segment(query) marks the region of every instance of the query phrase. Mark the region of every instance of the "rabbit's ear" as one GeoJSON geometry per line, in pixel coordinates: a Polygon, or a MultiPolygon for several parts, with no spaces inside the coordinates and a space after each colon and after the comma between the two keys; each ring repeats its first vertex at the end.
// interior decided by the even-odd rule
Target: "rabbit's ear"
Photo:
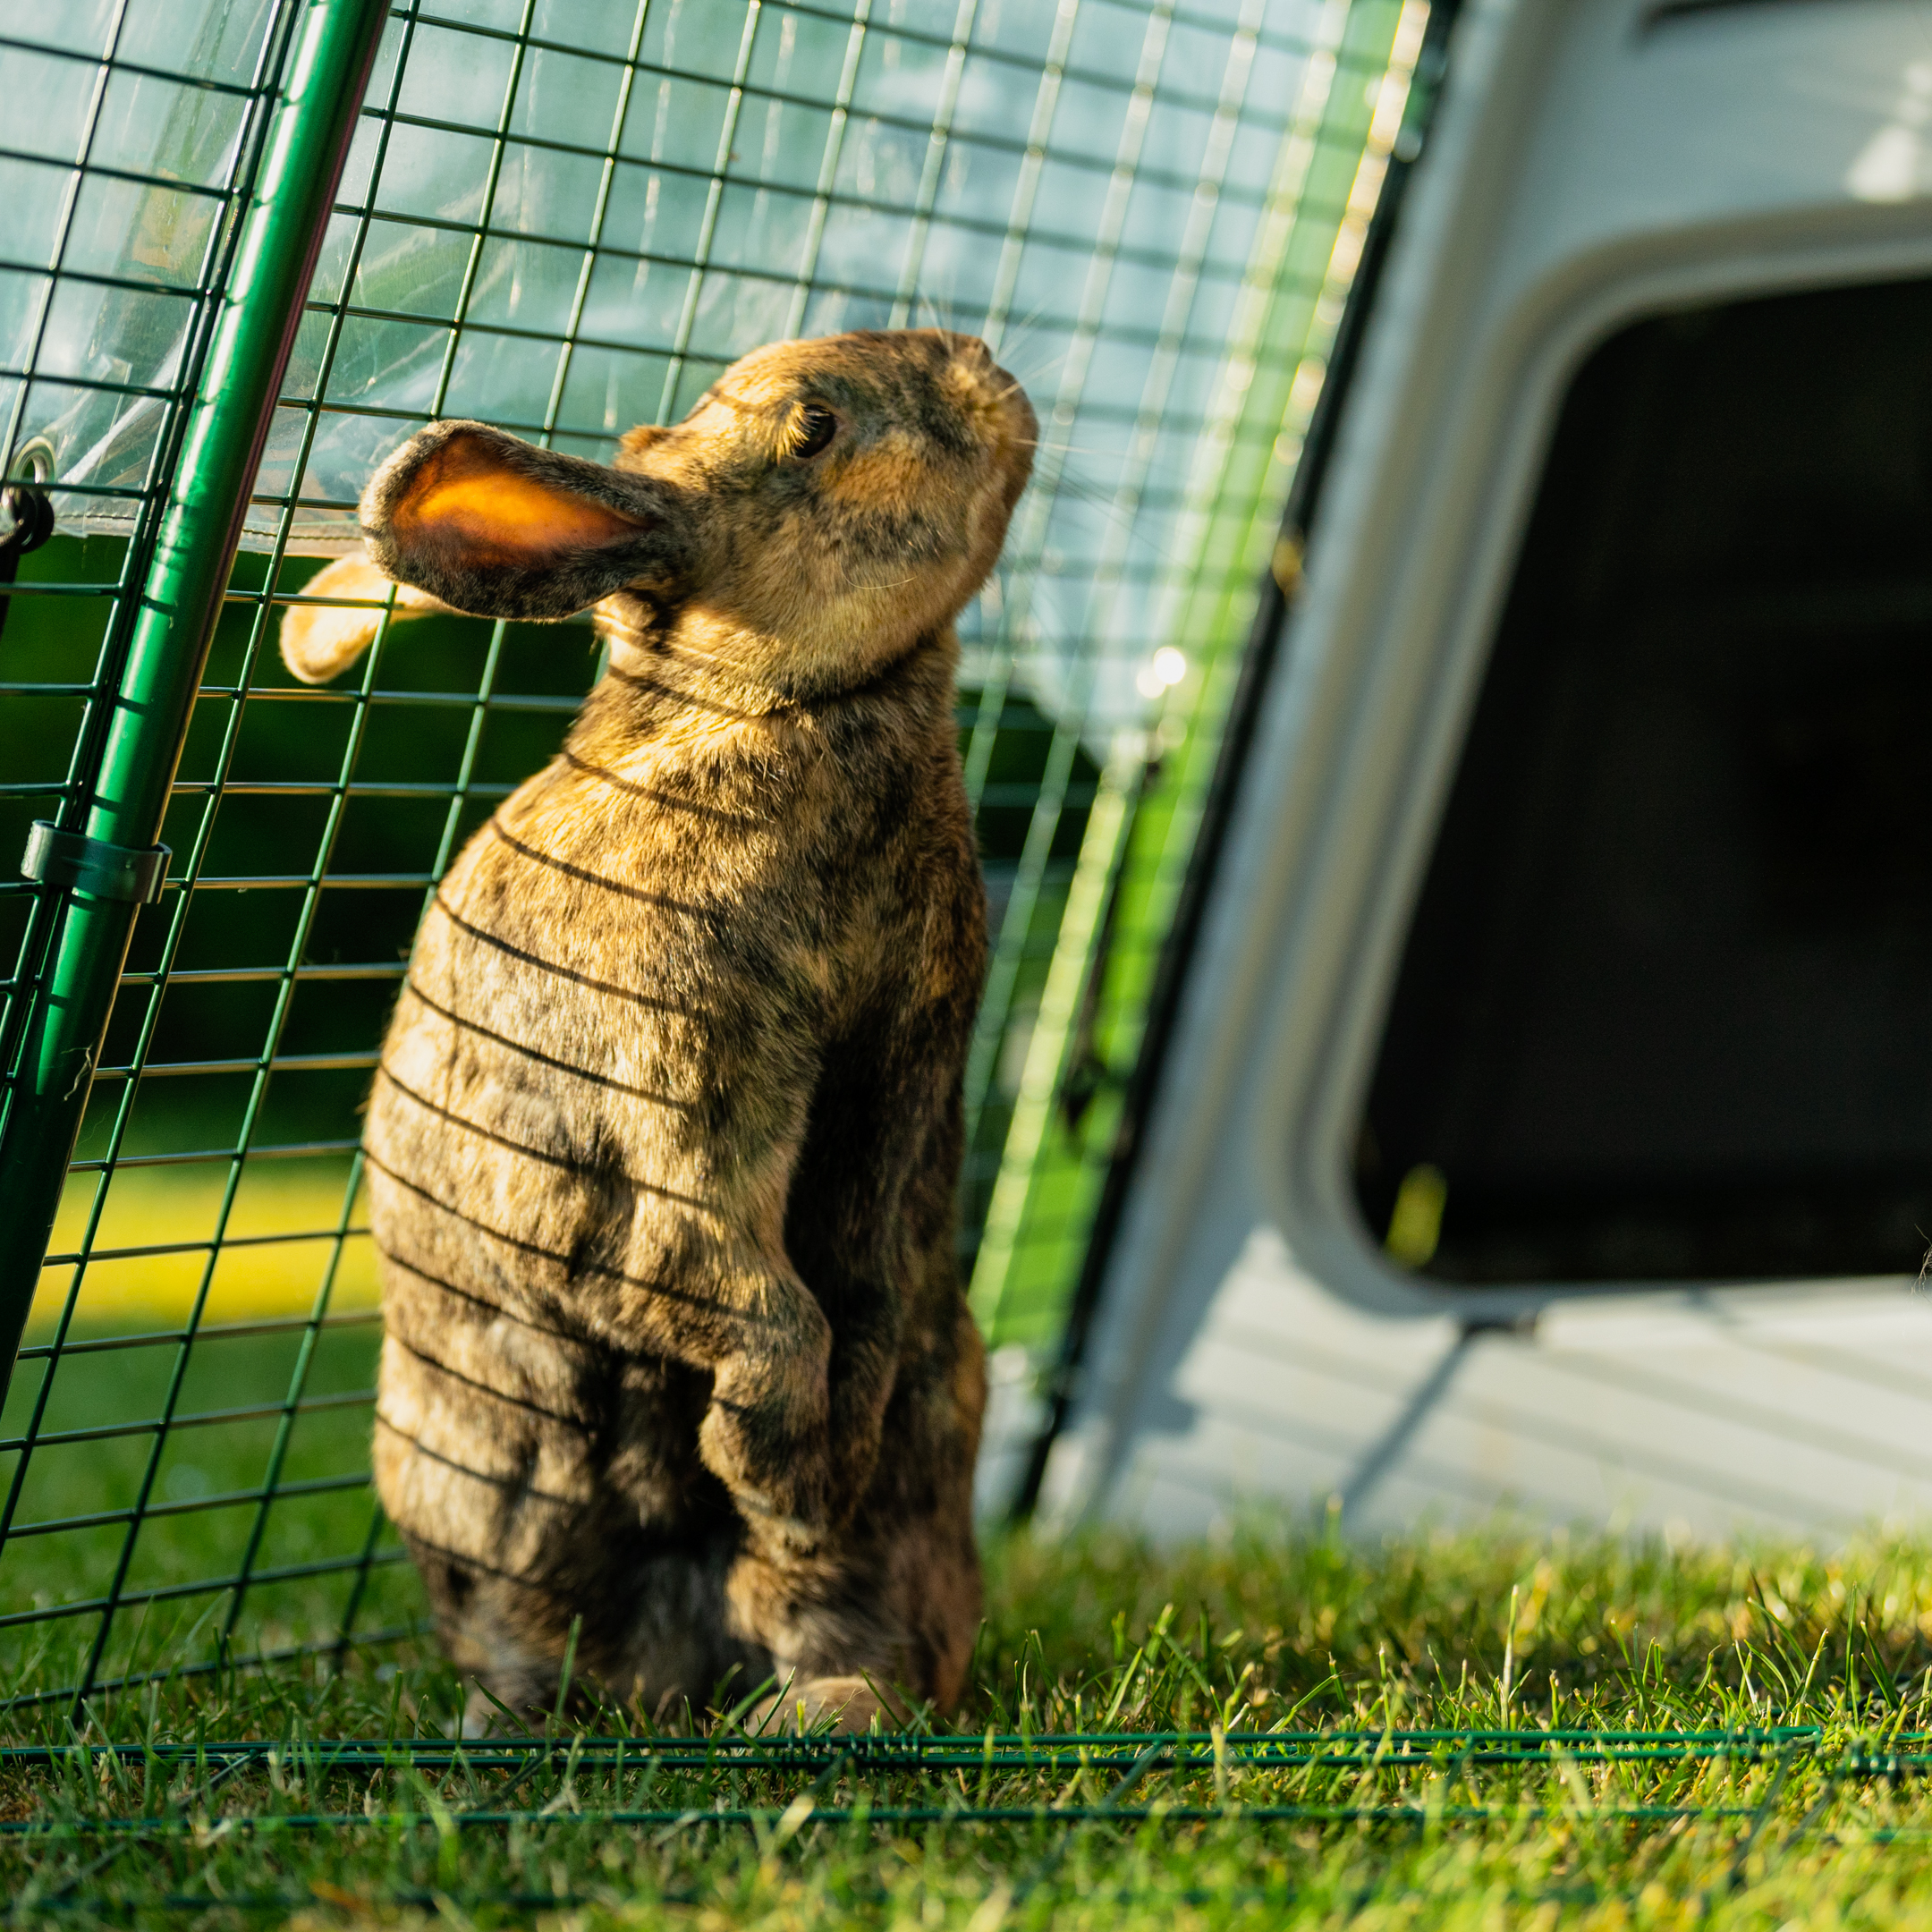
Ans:
{"type": "Polygon", "coordinates": [[[488,616],[538,620],[568,617],[627,584],[663,589],[676,580],[681,543],[674,496],[662,483],[533,445],[479,423],[450,420],[431,425],[396,452],[370,481],[360,513],[369,552],[385,572],[458,611],[488,616]]]}

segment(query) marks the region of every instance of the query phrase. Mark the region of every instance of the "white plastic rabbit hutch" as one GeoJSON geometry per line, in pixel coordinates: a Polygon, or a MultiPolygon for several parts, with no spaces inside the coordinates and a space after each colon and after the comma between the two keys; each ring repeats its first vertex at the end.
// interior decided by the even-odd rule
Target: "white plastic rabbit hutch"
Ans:
{"type": "Polygon", "coordinates": [[[1447,84],[1376,292],[1275,668],[1266,687],[1154,1102],[1045,1469],[1046,1504],[1191,1534],[1260,1504],[1339,1502],[1365,1528],[1513,1507],[1535,1517],[1716,1532],[1748,1524],[1826,1536],[1932,1504],[1932,1307],[1915,1280],[1932,1238],[1932,814],[1920,774],[1932,668],[1932,11],[1910,0],[1471,0],[1451,37],[1447,84]]]}

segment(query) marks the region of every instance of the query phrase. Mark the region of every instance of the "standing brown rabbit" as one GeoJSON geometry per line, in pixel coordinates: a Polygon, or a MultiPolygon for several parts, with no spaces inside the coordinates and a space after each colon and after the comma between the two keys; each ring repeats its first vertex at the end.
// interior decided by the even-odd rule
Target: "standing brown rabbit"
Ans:
{"type": "MultiPolygon", "coordinates": [[[[380,1495],[426,1580],[449,1654],[476,1682],[470,1724],[552,1705],[574,1619],[579,1673],[657,1711],[704,1702],[722,1678],[780,1681],[785,1713],[863,1725],[896,1690],[946,1707],[958,1698],[981,1606],[970,1494],[984,1397],[983,1351],[960,1290],[953,1249],[964,1056],[984,966],[985,904],[953,733],[954,616],[990,572],[1031,464],[1034,412],[976,338],[919,330],[775,344],[734,364],[680,425],[631,431],[614,469],[532,446],[474,422],[433,424],[384,464],[360,505],[369,554],[325,570],[310,593],[378,599],[397,580],[399,615],[438,608],[521,620],[561,618],[592,605],[611,659],[558,758],[511,797],[457,858],[422,924],[376,1078],[364,1138],[386,1316],[374,1462],[380,1495]]],[[[371,640],[377,612],[293,608],[284,623],[283,656],[305,682],[334,676],[371,640]]]]}

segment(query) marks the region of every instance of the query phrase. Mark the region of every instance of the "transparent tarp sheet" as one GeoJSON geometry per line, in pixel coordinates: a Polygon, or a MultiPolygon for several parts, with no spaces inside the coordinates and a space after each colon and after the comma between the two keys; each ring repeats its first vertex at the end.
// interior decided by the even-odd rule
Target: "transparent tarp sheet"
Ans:
{"type": "MultiPolygon", "coordinates": [[[[1009,546],[1008,592],[969,617],[967,643],[1013,653],[1021,682],[1097,739],[1146,714],[1150,657],[1169,637],[1217,514],[1247,520],[1276,463],[1229,467],[1233,442],[1271,445],[1281,422],[1245,423],[1242,400],[1259,342],[1241,336],[1243,284],[1281,272],[1279,224],[1302,206],[1330,89],[1377,85],[1380,72],[1336,68],[1347,7],[1303,0],[1210,0],[1185,8],[1089,0],[835,0],[823,6],[657,0],[455,0],[391,23],[263,471],[264,496],[286,490],[309,412],[322,412],[301,479],[295,551],[352,547],[354,501],[380,456],[432,415],[472,415],[598,457],[633,423],[682,416],[725,362],[781,336],[934,322],[986,335],[1042,405],[1041,475],[1009,546]],[[327,305],[347,298],[348,320],[329,355],[327,305]]],[[[0,98],[48,101],[15,170],[71,168],[77,140],[97,110],[128,177],[87,182],[95,203],[74,233],[100,283],[65,284],[52,315],[37,225],[58,190],[35,178],[0,199],[0,352],[12,372],[39,360],[12,444],[39,434],[53,444],[66,526],[125,524],[126,504],[92,492],[139,487],[152,448],[155,386],[179,355],[215,203],[194,191],[219,172],[240,106],[213,83],[243,73],[261,32],[262,3],[134,8],[122,30],[154,38],[155,76],[114,73],[99,105],[89,66],[0,51],[0,98]]],[[[98,53],[116,11],[106,3],[71,12],[76,48],[98,53]]],[[[267,547],[278,513],[264,504],[245,540],[267,547]]]]}
{"type": "Polygon", "coordinates": [[[54,476],[68,486],[55,501],[63,528],[130,533],[212,260],[272,8],[271,0],[174,0],[165,7],[122,5],[114,0],[63,0],[15,21],[33,40],[0,38],[0,447],[12,469],[54,476]]]}

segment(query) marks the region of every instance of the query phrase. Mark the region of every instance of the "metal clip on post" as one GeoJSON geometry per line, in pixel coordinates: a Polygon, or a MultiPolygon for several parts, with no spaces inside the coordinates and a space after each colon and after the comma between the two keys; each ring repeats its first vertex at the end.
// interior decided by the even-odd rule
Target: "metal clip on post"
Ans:
{"type": "MultiPolygon", "coordinates": [[[[164,845],[141,851],[114,844],[44,821],[34,822],[20,867],[21,876],[36,882],[139,905],[155,902],[160,896],[170,852],[164,845]]],[[[13,466],[13,479],[0,488],[0,505],[11,524],[0,539],[0,592],[14,582],[20,558],[42,546],[55,533],[55,519],[51,499],[43,486],[53,479],[53,451],[44,437],[37,437],[24,445],[13,466]]],[[[12,595],[0,596],[0,631],[4,629],[12,595]]]]}
{"type": "Polygon", "coordinates": [[[26,472],[0,487],[0,512],[4,512],[10,526],[0,538],[0,633],[4,631],[13,600],[11,590],[21,556],[41,547],[55,532],[55,516],[51,499],[38,485],[52,479],[51,450],[43,438],[38,437],[25,446],[13,468],[26,472]]]}
{"type": "Polygon", "coordinates": [[[61,828],[51,821],[37,820],[32,823],[20,869],[23,878],[138,905],[156,903],[161,896],[172,849],[163,844],[142,850],[123,846],[61,828]]]}

